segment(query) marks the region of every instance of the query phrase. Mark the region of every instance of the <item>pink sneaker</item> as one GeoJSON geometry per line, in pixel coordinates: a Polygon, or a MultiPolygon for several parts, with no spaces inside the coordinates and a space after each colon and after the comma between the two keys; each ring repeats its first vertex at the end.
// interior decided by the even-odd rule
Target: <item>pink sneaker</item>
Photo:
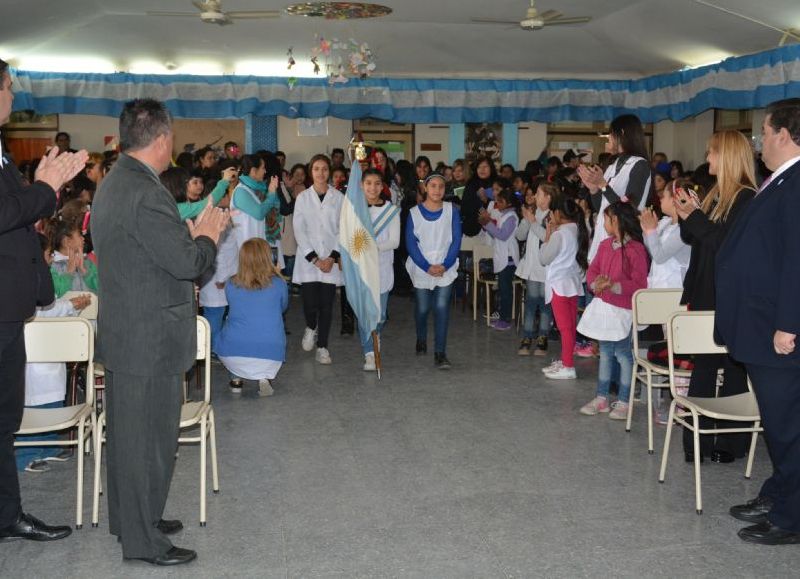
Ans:
{"type": "Polygon", "coordinates": [[[580,413],[591,416],[600,413],[608,413],[610,410],[608,399],[597,395],[595,398],[580,409],[580,413]]]}
{"type": "Polygon", "coordinates": [[[619,401],[615,401],[612,405],[612,409],[608,417],[613,420],[627,420],[629,404],[624,402],[619,401]]]}
{"type": "Polygon", "coordinates": [[[574,355],[583,358],[591,358],[595,356],[591,343],[587,343],[579,346],[577,343],[574,350],[574,355]]]}

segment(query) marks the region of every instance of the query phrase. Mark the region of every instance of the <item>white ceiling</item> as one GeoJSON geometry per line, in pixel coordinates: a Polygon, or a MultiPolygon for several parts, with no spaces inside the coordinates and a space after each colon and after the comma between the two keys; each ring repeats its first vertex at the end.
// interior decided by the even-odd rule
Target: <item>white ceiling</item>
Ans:
{"type": "MultiPolygon", "coordinates": [[[[273,61],[273,68],[264,68],[264,75],[285,74],[286,50],[291,44],[298,62],[306,61],[316,32],[328,38],[353,38],[370,44],[379,65],[375,75],[454,77],[461,76],[494,77],[628,78],[674,70],[777,47],[781,33],[688,0],[538,0],[539,11],[555,9],[567,16],[592,16],[592,21],[585,25],[549,27],[535,32],[497,25],[479,25],[468,22],[473,17],[519,20],[525,15],[528,0],[377,0],[395,11],[385,18],[342,22],[286,16],[276,20],[236,21],[233,25],[221,27],[194,19],[158,18],[143,15],[146,10],[195,11],[189,0],[0,0],[0,58],[10,59],[17,67],[42,69],[41,58],[79,58],[92,57],[112,61],[114,70],[130,70],[137,62],[212,63],[225,72],[233,72],[240,61],[273,61]],[[39,57],[39,66],[25,64],[39,57]]],[[[712,0],[717,4],[782,28],[800,29],[800,0],[712,0]]],[[[285,0],[223,0],[224,10],[282,9],[289,3],[285,0]]],[[[44,68],[56,69],[62,64],[45,60],[44,68]]],[[[90,71],[106,71],[99,65],[88,65],[90,71]]]]}

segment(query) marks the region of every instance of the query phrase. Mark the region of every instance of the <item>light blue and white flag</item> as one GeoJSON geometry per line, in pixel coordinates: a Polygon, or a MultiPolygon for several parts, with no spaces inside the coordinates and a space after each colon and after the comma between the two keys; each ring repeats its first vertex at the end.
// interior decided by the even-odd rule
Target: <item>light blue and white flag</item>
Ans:
{"type": "Polygon", "coordinates": [[[342,269],[344,276],[347,298],[358,320],[359,327],[368,334],[376,330],[381,318],[379,268],[379,253],[376,242],[369,210],[361,184],[361,169],[358,162],[354,161],[350,174],[346,196],[342,207],[340,219],[339,239],[342,269]]]}

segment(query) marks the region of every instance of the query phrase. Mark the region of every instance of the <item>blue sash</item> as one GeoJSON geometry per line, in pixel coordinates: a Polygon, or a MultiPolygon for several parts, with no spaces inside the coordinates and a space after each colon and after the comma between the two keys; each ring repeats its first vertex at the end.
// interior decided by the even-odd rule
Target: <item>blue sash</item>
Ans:
{"type": "Polygon", "coordinates": [[[387,202],[383,211],[376,217],[372,223],[374,237],[377,238],[382,231],[389,225],[394,217],[400,213],[400,207],[387,202]]]}

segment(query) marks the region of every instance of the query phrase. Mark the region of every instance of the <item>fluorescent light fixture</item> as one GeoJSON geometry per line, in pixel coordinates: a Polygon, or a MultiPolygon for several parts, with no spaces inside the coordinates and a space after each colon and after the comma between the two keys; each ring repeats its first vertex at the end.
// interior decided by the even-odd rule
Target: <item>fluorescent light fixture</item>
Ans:
{"type": "Polygon", "coordinates": [[[96,73],[114,73],[118,68],[109,60],[93,57],[40,57],[23,57],[18,60],[18,67],[23,70],[47,72],[59,72],[66,73],[73,72],[96,73]]]}
{"type": "Polygon", "coordinates": [[[254,60],[240,61],[235,64],[234,70],[236,75],[245,76],[280,77],[315,78],[316,77],[323,78],[326,76],[322,73],[315,75],[313,69],[313,65],[310,61],[298,59],[298,62],[289,70],[287,60],[254,60]]]}
{"type": "Polygon", "coordinates": [[[161,63],[156,61],[135,61],[130,63],[127,70],[132,74],[169,74],[173,72],[172,70],[168,69],[165,63],[161,63]]]}
{"type": "Polygon", "coordinates": [[[176,68],[167,71],[166,74],[174,74],[197,75],[207,76],[222,75],[226,73],[224,67],[221,63],[210,61],[195,61],[191,62],[186,62],[178,64],[176,68]]]}
{"type": "Polygon", "coordinates": [[[698,50],[685,53],[681,55],[677,55],[677,58],[687,64],[680,70],[689,70],[717,64],[734,55],[716,50],[706,50],[700,49],[698,50]]]}

